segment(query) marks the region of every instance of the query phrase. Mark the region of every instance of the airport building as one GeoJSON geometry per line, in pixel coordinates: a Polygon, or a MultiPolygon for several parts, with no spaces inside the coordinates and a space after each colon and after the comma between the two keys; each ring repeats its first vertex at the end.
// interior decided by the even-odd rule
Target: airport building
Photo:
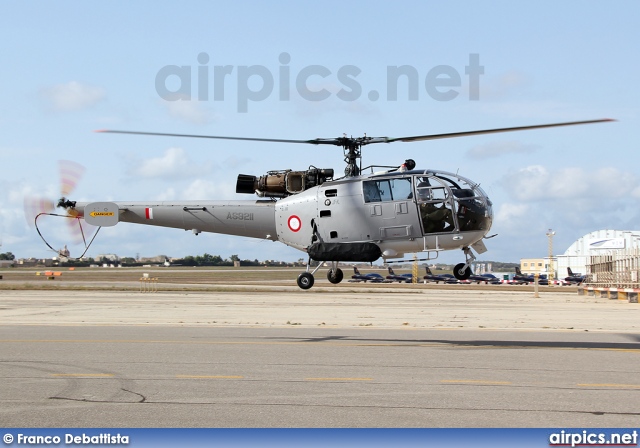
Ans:
{"type": "MultiPolygon", "coordinates": [[[[563,279],[568,276],[568,267],[576,275],[588,273],[587,266],[590,262],[592,256],[605,255],[624,252],[631,249],[640,249],[640,231],[598,230],[585,235],[577,240],[561,255],[554,256],[552,260],[554,279],[563,279]]],[[[549,257],[542,258],[520,259],[520,268],[522,273],[527,275],[542,274],[549,275],[549,257]]]]}
{"type": "Polygon", "coordinates": [[[640,249],[640,231],[598,230],[585,235],[577,240],[567,249],[563,255],[558,255],[554,266],[559,278],[563,278],[567,276],[567,268],[570,267],[574,274],[578,273],[583,274],[587,273],[587,264],[590,264],[590,256],[604,255],[636,249],[640,249]]]}
{"type": "Polygon", "coordinates": [[[16,261],[14,260],[0,260],[0,268],[5,268],[14,266],[16,263],[16,261]]]}
{"type": "Polygon", "coordinates": [[[539,258],[525,259],[521,259],[520,268],[522,273],[528,275],[543,274],[547,274],[548,268],[548,257],[546,258],[539,258]]]}

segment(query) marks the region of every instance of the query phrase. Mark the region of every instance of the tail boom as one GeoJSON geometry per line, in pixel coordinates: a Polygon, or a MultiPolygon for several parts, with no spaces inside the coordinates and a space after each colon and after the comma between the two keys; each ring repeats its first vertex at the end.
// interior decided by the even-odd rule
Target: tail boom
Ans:
{"type": "Polygon", "coordinates": [[[145,202],[82,203],[76,203],[75,209],[88,223],[93,224],[95,204],[111,204],[111,209],[117,210],[117,218],[110,224],[94,223],[98,225],[114,225],[118,222],[124,222],[190,230],[197,234],[201,232],[207,232],[273,240],[277,240],[275,217],[275,203],[271,201],[199,201],[163,202],[145,202]]]}

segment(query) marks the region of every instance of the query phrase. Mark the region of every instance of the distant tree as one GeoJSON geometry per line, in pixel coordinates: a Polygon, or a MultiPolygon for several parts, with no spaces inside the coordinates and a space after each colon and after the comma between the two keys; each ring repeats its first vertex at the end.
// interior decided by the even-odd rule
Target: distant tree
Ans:
{"type": "Polygon", "coordinates": [[[182,264],[186,266],[196,266],[197,264],[195,257],[191,256],[187,256],[185,257],[184,257],[181,264],[182,264]]]}
{"type": "Polygon", "coordinates": [[[90,264],[88,260],[84,259],[68,259],[67,261],[58,263],[60,266],[71,267],[88,267],[90,264]]]}
{"type": "Polygon", "coordinates": [[[7,253],[1,253],[0,256],[0,260],[15,260],[15,255],[10,252],[5,252],[7,253]]]}
{"type": "MultiPolygon", "coordinates": [[[[219,266],[225,264],[223,259],[218,255],[213,255],[205,253],[201,256],[196,256],[195,261],[196,265],[201,266],[219,266]]],[[[230,264],[228,261],[226,264],[230,264]]]]}

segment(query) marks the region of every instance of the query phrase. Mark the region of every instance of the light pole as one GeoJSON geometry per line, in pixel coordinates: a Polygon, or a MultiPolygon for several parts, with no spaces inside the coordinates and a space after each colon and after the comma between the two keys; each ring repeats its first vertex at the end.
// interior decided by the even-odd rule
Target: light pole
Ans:
{"type": "Polygon", "coordinates": [[[546,234],[548,238],[548,255],[549,259],[548,270],[548,274],[549,284],[551,284],[551,281],[554,280],[554,275],[553,252],[553,237],[556,233],[550,228],[546,234]]]}

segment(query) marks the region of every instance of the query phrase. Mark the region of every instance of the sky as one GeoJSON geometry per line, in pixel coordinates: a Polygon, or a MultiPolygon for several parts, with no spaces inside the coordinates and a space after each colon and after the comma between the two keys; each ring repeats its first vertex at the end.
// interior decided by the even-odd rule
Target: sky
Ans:
{"type": "MultiPolygon", "coordinates": [[[[598,229],[637,230],[640,217],[639,141],[640,3],[633,1],[599,2],[564,1],[508,2],[343,1],[301,2],[220,1],[158,2],[58,2],[4,1],[0,31],[1,67],[0,138],[0,250],[20,257],[55,257],[24,217],[24,197],[60,198],[58,160],[70,160],[86,168],[70,198],[78,201],[144,200],[252,199],[235,193],[236,176],[285,169],[303,170],[312,165],[343,172],[341,148],[286,144],[101,134],[92,131],[102,129],[293,139],[331,138],[344,135],[396,137],[613,117],[617,122],[511,133],[365,147],[363,165],[397,165],[412,157],[420,168],[456,172],[481,184],[494,204],[494,221],[482,260],[511,262],[547,255],[547,229],[555,230],[554,253],[563,253],[576,239],[598,229]],[[410,76],[391,78],[396,69],[410,76]]],[[[154,256],[160,254],[176,257],[209,253],[227,258],[297,260],[305,254],[279,243],[122,223],[100,231],[86,255],[154,256]]],[[[59,224],[60,219],[46,217],[40,222],[42,232],[55,248],[68,244],[73,257],[84,251],[59,224]]],[[[442,253],[439,262],[463,262],[461,252],[442,253]]]]}

